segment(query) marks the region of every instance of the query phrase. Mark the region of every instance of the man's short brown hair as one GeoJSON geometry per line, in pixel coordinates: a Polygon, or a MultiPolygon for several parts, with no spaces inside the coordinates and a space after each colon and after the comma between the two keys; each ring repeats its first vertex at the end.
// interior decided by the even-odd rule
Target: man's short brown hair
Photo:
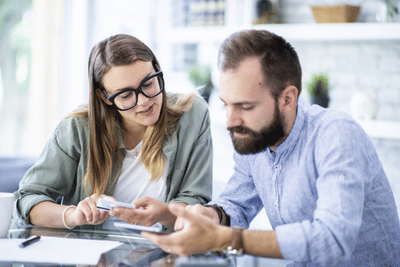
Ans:
{"type": "Polygon", "coordinates": [[[287,86],[292,85],[298,89],[298,94],[301,94],[301,80],[302,72],[298,56],[293,47],[281,37],[266,30],[244,30],[233,34],[224,41],[221,46],[219,52],[218,64],[219,68],[222,72],[229,70],[235,70],[244,59],[251,57],[256,57],[260,59],[265,83],[266,87],[270,90],[273,97],[277,100],[281,93],[287,86]]]}

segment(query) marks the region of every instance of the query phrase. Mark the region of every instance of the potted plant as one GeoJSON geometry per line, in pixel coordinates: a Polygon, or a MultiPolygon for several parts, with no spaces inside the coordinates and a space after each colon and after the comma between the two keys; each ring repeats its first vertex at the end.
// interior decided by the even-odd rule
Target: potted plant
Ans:
{"type": "Polygon", "coordinates": [[[380,22],[396,22],[397,17],[400,15],[400,5],[397,0],[378,0],[378,4],[379,4],[378,8],[377,21],[380,22]]]}
{"type": "Polygon", "coordinates": [[[196,88],[198,88],[200,95],[204,98],[207,103],[209,102],[209,98],[213,87],[211,72],[211,71],[210,67],[203,66],[199,65],[194,65],[196,66],[191,67],[188,72],[189,74],[189,79],[193,84],[196,88]]]}
{"type": "Polygon", "coordinates": [[[323,73],[313,74],[311,81],[310,81],[307,86],[309,95],[310,95],[312,104],[317,104],[325,108],[328,107],[329,101],[330,100],[329,95],[329,78],[327,74],[323,73]]]}

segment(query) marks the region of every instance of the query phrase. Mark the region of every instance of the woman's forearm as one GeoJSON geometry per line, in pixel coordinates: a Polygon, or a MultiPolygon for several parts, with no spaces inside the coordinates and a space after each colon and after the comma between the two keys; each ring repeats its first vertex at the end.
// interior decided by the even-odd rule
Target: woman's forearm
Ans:
{"type": "Polygon", "coordinates": [[[45,201],[40,203],[33,207],[29,214],[30,223],[36,225],[53,228],[65,228],[64,224],[62,220],[62,214],[64,210],[67,206],[59,205],[49,201],[45,201]]]}

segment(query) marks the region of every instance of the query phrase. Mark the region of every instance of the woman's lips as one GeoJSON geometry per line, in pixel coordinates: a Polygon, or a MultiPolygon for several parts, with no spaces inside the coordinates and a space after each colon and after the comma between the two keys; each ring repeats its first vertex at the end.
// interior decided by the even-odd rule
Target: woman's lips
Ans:
{"type": "Polygon", "coordinates": [[[139,112],[138,113],[142,115],[146,115],[150,114],[153,110],[153,108],[154,104],[152,105],[148,108],[139,112]]]}

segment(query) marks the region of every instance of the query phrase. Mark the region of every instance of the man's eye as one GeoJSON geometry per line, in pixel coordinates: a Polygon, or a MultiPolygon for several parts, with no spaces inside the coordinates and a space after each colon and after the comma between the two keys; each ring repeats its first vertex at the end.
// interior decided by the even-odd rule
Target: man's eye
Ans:
{"type": "Polygon", "coordinates": [[[254,108],[254,106],[250,106],[244,105],[246,106],[241,106],[241,109],[246,110],[250,110],[254,108]]]}

